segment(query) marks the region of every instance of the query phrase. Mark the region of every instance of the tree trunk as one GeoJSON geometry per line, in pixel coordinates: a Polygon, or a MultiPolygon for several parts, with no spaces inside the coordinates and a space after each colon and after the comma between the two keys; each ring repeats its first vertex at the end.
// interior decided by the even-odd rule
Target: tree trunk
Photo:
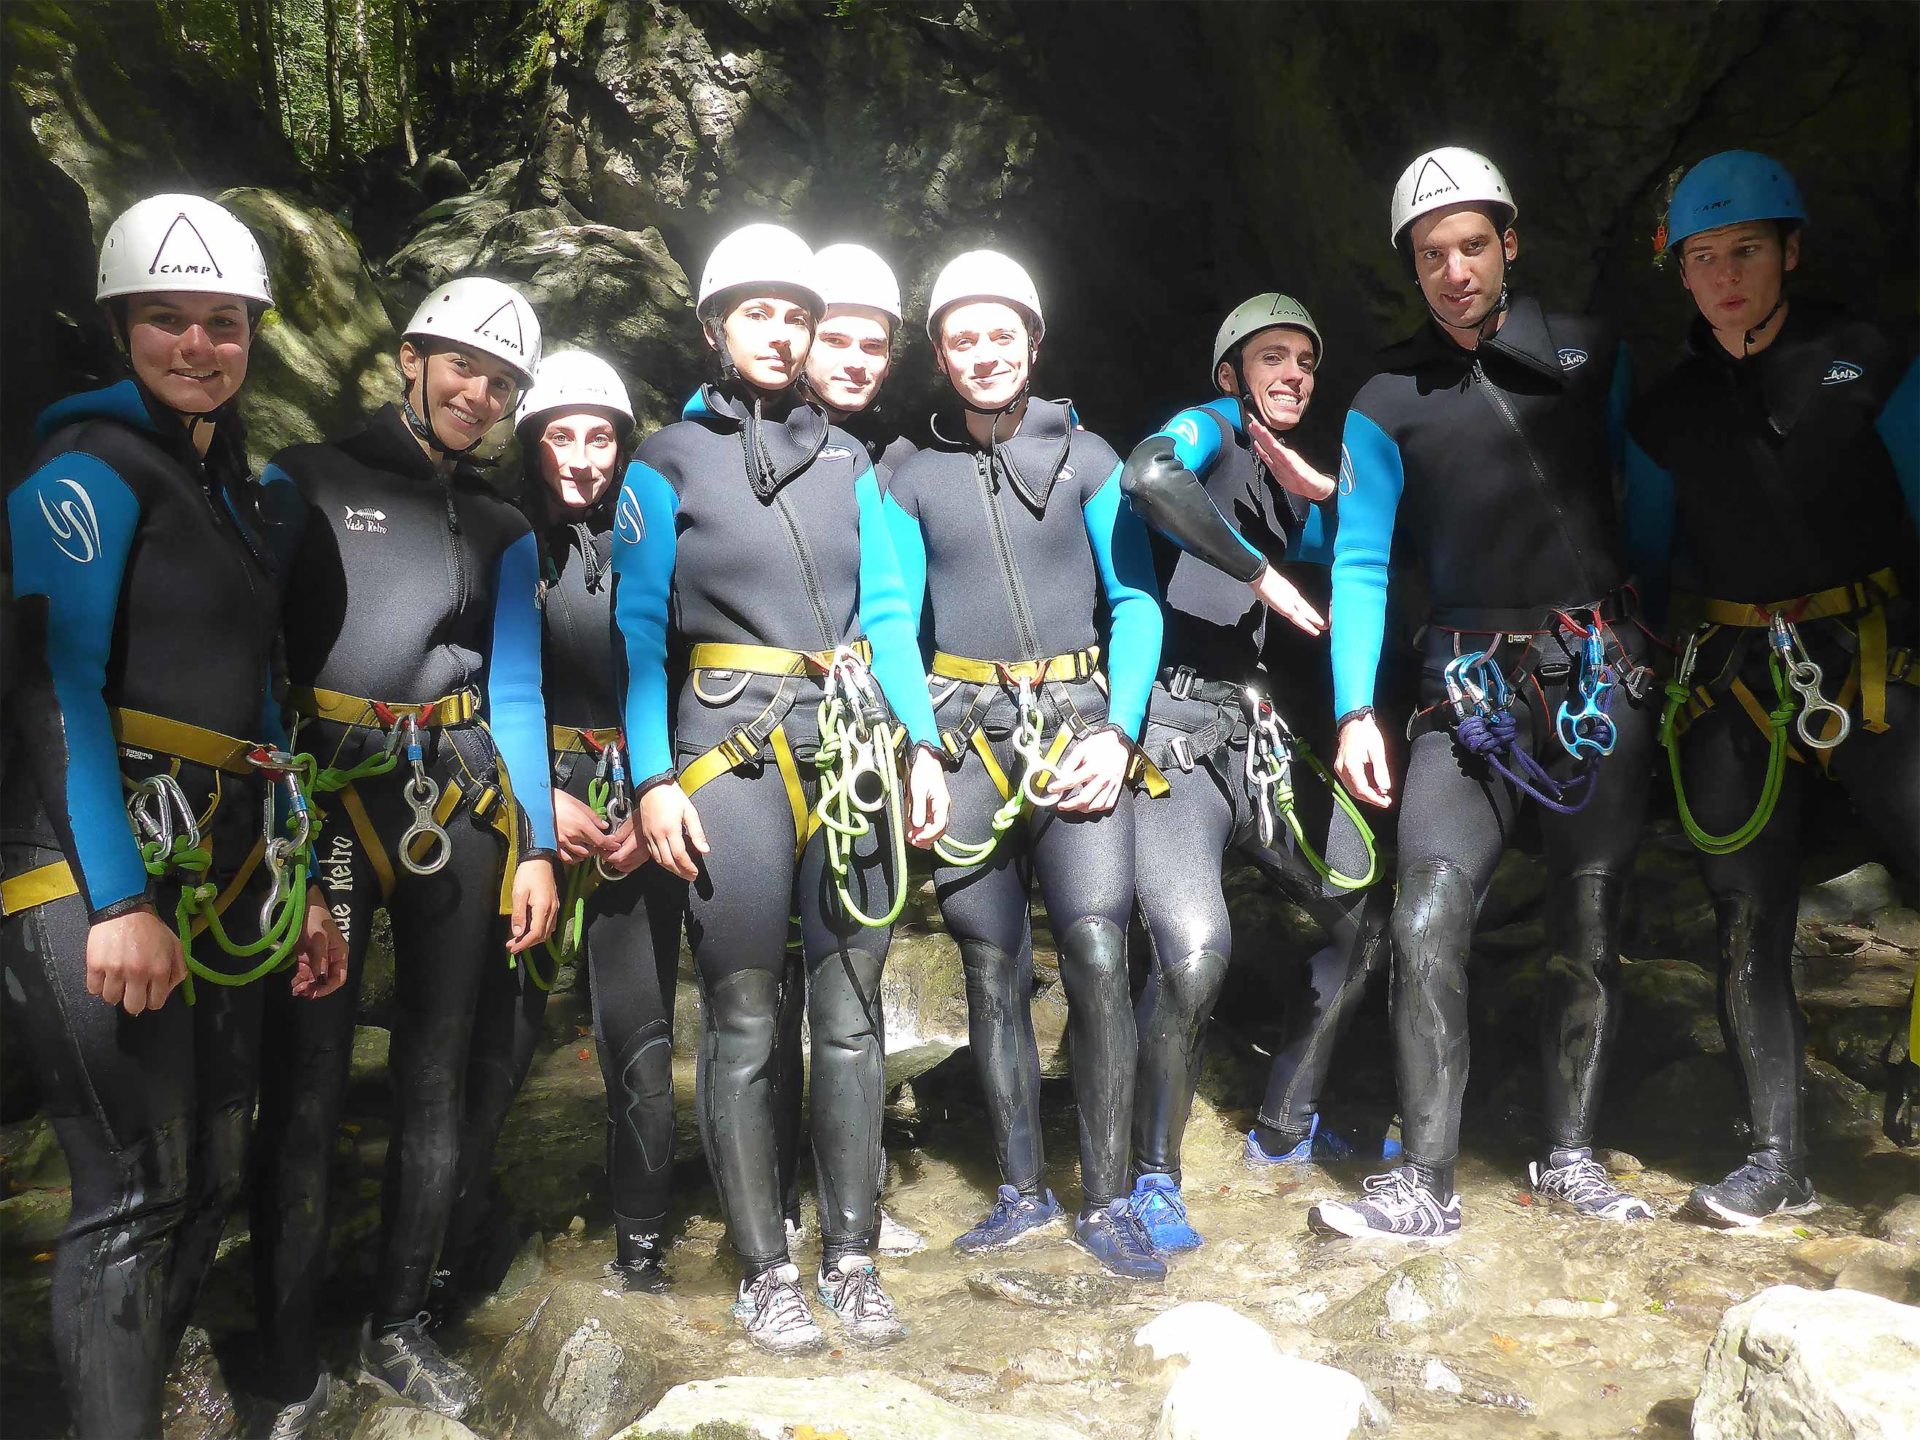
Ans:
{"type": "Polygon", "coordinates": [[[345,154],[344,94],[337,0],[322,0],[322,20],[324,31],[324,59],[328,117],[327,153],[330,160],[339,161],[345,154]]]}
{"type": "Polygon", "coordinates": [[[254,53],[263,110],[268,121],[279,133],[285,134],[284,114],[279,76],[272,0],[242,0],[238,11],[243,43],[254,53]]]}
{"type": "Polygon", "coordinates": [[[367,0],[353,0],[350,50],[352,74],[356,99],[356,121],[363,137],[370,138],[374,131],[376,119],[371,86],[371,57],[367,29],[367,0]]]}
{"type": "Polygon", "coordinates": [[[393,28],[393,48],[399,137],[409,169],[417,164],[418,158],[411,118],[411,106],[414,64],[411,41],[411,0],[392,0],[393,28]]]}

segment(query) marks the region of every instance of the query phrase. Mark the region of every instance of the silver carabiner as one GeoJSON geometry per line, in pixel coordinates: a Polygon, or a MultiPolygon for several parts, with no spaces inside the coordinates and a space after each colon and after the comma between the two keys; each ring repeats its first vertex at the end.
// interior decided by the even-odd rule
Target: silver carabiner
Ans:
{"type": "Polygon", "coordinates": [[[176,815],[183,826],[189,848],[198,847],[202,839],[198,821],[177,780],[170,774],[162,772],[148,777],[137,785],[128,800],[128,813],[137,830],[145,832],[149,840],[157,841],[163,852],[172,852],[176,832],[174,822],[176,815]]]}
{"type": "Polygon", "coordinates": [[[1795,730],[1804,746],[1817,750],[1831,750],[1846,740],[1851,732],[1852,718],[1845,708],[1825,698],[1821,691],[1824,676],[1820,666],[1811,658],[1795,625],[1776,611],[1769,622],[1770,642],[1787,670],[1788,683],[1801,699],[1802,707],[1795,721],[1795,730]],[[1810,728],[1810,722],[1825,713],[1837,717],[1838,725],[1831,737],[1821,738],[1810,728]]]}
{"type": "Polygon", "coordinates": [[[417,767],[414,779],[408,782],[403,793],[414,813],[414,823],[401,836],[400,857],[405,869],[416,875],[431,875],[444,868],[451,856],[452,843],[450,835],[436,820],[433,812],[440,793],[439,784],[417,767]],[[416,861],[412,854],[413,842],[427,836],[432,842],[426,860],[416,861]]]}

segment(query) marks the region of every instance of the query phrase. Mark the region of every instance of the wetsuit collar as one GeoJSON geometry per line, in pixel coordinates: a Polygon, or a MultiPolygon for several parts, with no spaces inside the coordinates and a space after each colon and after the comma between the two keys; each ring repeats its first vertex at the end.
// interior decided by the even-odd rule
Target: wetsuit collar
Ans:
{"type": "Polygon", "coordinates": [[[1530,296],[1510,295],[1505,321],[1497,331],[1480,342],[1476,350],[1466,350],[1448,338],[1440,324],[1431,318],[1413,335],[1381,352],[1384,365],[1393,370],[1413,369],[1438,362],[1467,367],[1476,356],[1499,355],[1561,385],[1566,378],[1555,341],[1539,302],[1530,296]]]}
{"type": "MultiPolygon", "coordinates": [[[[1060,477],[1071,445],[1073,425],[1071,401],[1030,397],[1018,431],[992,447],[990,459],[996,477],[1003,477],[1032,509],[1043,513],[1054,482],[1060,477]]],[[[965,428],[963,416],[934,416],[930,427],[936,442],[946,449],[980,451],[965,428]]]]}
{"type": "MultiPolygon", "coordinates": [[[[434,462],[416,439],[398,405],[389,402],[374,414],[364,431],[353,439],[352,447],[359,458],[375,468],[409,477],[430,480],[438,478],[439,473],[434,462]]],[[[466,458],[456,458],[453,475],[456,479],[475,480],[478,472],[466,458]]]]}
{"type": "Polygon", "coordinates": [[[58,430],[88,419],[108,418],[157,435],[163,433],[146,394],[133,379],[127,378],[109,386],[68,396],[46,408],[36,420],[36,439],[43,441],[58,430]]]}
{"type": "Polygon", "coordinates": [[[1766,349],[1742,358],[1731,355],[1718,342],[1704,316],[1697,316],[1688,333],[1689,350],[1735,382],[1755,386],[1770,428],[1781,437],[1790,433],[1819,389],[1833,358],[1827,338],[1840,311],[1800,299],[1792,301],[1778,335],[1766,349]]]}
{"type": "Polygon", "coordinates": [[[706,413],[701,420],[718,428],[739,430],[746,478],[760,500],[770,500],[782,486],[812,463],[824,446],[829,426],[824,413],[815,405],[795,398],[792,390],[771,404],[757,398],[746,399],[730,390],[708,384],[700,394],[706,413]]]}

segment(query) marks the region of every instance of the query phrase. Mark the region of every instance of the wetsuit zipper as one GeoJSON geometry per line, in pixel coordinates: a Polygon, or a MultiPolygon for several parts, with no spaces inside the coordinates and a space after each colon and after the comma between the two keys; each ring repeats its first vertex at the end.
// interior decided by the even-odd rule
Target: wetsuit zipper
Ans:
{"type": "Polygon", "coordinates": [[[785,523],[789,539],[799,562],[804,585],[822,637],[824,650],[832,650],[837,642],[827,614],[823,594],[811,552],[805,541],[796,518],[788,505],[786,492],[782,490],[774,496],[772,503],[785,523]]]}
{"type": "Polygon", "coordinates": [[[1581,547],[1575,540],[1565,514],[1545,474],[1536,452],[1518,418],[1497,387],[1487,377],[1478,356],[1471,361],[1471,376],[1492,407],[1519,440],[1543,500],[1552,514],[1573,559],[1581,582],[1583,599],[1598,599],[1581,547]]]}
{"type": "Polygon", "coordinates": [[[445,506],[447,529],[442,541],[446,547],[450,583],[453,595],[453,613],[460,613],[465,610],[469,594],[469,588],[462,545],[458,537],[462,534],[456,508],[451,477],[436,476],[445,506]]]}
{"type": "Polygon", "coordinates": [[[1038,641],[1001,512],[996,502],[989,457],[976,454],[976,478],[1001,566],[1010,607],[1024,652],[1022,659],[1040,659],[1038,641]]]}

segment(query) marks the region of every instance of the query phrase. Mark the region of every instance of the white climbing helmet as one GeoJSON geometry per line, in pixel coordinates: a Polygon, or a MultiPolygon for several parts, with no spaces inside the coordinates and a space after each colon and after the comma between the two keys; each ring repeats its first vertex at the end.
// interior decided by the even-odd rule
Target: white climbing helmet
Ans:
{"type": "Polygon", "coordinates": [[[1290,296],[1276,292],[1267,292],[1244,301],[1223,320],[1216,334],[1213,364],[1214,370],[1243,341],[1267,329],[1284,326],[1304,330],[1312,339],[1316,361],[1323,356],[1323,338],[1304,305],[1290,296]]]}
{"type": "Polygon", "coordinates": [[[1027,317],[1033,342],[1037,343],[1044,333],[1045,323],[1036,288],[1026,269],[1008,257],[992,250],[975,250],[958,255],[943,268],[934,284],[929,301],[927,328],[930,340],[939,345],[938,324],[944,311],[962,300],[1000,300],[1022,310],[1027,317]]]}
{"type": "Polygon", "coordinates": [[[598,356],[584,351],[564,351],[545,355],[538,364],[532,385],[522,393],[515,417],[515,429],[544,414],[588,408],[610,411],[617,417],[622,435],[633,428],[634,418],[625,384],[610,363],[598,356]]]}
{"type": "Polygon", "coordinates": [[[800,292],[817,320],[825,308],[815,277],[815,256],[805,241],[784,226],[761,222],[743,226],[723,238],[710,254],[699,287],[696,314],[703,321],[716,318],[718,308],[713,302],[730,292],[749,286],[770,286],[800,292]]]}
{"type": "Polygon", "coordinates": [[[1394,188],[1391,205],[1391,244],[1398,247],[1408,227],[1417,217],[1440,208],[1462,203],[1487,202],[1504,210],[1506,218],[1494,217],[1497,228],[1504,230],[1517,219],[1517,205],[1499,169],[1483,155],[1461,147],[1447,146],[1424,152],[1405,168],[1394,188]]]}
{"type": "Polygon", "coordinates": [[[523,386],[532,384],[541,354],[541,327],[532,307],[514,288],[486,276],[462,276],[436,286],[423,300],[403,330],[403,338],[429,338],[450,342],[500,359],[516,370],[523,386]]]}
{"type": "Polygon", "coordinates": [[[149,197],[126,210],[111,225],[100,250],[95,299],[100,302],[141,293],[182,292],[232,295],[264,306],[273,304],[264,257],[252,231],[225,208],[199,196],[169,193],[149,197]]]}
{"type": "Polygon", "coordinates": [[[823,247],[814,256],[817,289],[826,306],[847,305],[867,307],[888,314],[897,325],[903,320],[899,288],[894,272],[877,253],[861,244],[838,243],[823,247]]]}

